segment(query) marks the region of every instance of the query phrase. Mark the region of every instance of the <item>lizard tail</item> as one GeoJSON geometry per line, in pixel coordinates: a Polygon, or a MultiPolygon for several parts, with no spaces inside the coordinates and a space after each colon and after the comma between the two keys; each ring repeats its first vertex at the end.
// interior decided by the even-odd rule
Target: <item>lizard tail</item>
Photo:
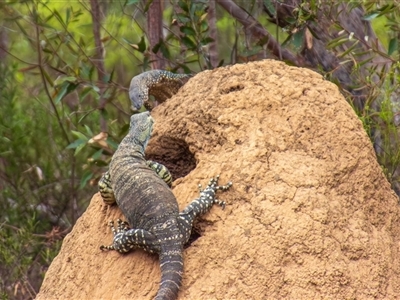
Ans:
{"type": "Polygon", "coordinates": [[[182,246],[177,243],[170,247],[161,247],[160,258],[161,276],[161,280],[159,289],[157,294],[154,300],[173,300],[177,299],[179,289],[181,285],[182,280],[183,268],[183,255],[182,246]]]}

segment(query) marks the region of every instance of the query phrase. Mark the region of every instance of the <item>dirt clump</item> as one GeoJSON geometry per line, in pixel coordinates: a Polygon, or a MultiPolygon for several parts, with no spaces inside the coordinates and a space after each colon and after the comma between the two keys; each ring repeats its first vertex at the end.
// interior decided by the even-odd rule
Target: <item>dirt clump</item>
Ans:
{"type": "MultiPolygon", "coordinates": [[[[231,189],[218,197],[228,203],[225,210],[215,207],[196,224],[197,237],[184,252],[185,270],[179,299],[400,299],[400,285],[399,244],[400,232],[398,200],[377,163],[373,148],[358,118],[335,86],[310,70],[291,67],[276,61],[266,60],[259,62],[237,65],[199,73],[194,77],[173,97],[153,110],[152,114],[156,122],[153,136],[149,144],[147,154],[149,158],[166,158],[171,169],[176,170],[173,190],[182,208],[198,195],[196,184],[205,184],[212,175],[221,174],[221,184],[231,180],[235,183],[231,189]]],[[[139,250],[123,256],[114,252],[100,252],[99,245],[111,243],[112,236],[107,225],[108,220],[121,217],[119,208],[105,206],[97,193],[87,209],[63,243],[62,249],[49,268],[37,299],[150,299],[155,296],[160,278],[158,257],[139,250]]]]}

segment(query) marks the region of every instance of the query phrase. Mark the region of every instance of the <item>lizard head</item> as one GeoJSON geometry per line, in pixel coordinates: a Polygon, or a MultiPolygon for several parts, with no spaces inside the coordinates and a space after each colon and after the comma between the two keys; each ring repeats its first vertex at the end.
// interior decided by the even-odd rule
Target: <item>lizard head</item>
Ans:
{"type": "Polygon", "coordinates": [[[154,122],[154,119],[153,119],[148,111],[132,115],[130,121],[130,125],[129,134],[134,137],[135,142],[136,143],[134,144],[142,146],[144,150],[145,149],[150,138],[154,122]]]}
{"type": "Polygon", "coordinates": [[[129,97],[132,103],[131,108],[134,112],[135,111],[139,110],[144,103],[145,102],[148,100],[148,89],[145,88],[141,89],[135,88],[131,86],[129,92],[129,97]]]}

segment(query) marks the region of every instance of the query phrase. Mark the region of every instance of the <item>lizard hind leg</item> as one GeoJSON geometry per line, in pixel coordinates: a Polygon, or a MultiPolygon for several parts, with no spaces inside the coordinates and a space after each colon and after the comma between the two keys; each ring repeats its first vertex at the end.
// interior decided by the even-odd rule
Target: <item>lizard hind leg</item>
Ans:
{"type": "Polygon", "coordinates": [[[220,200],[216,199],[216,191],[219,190],[226,191],[232,186],[232,182],[228,182],[226,185],[218,186],[219,174],[215,177],[211,178],[208,184],[204,190],[201,185],[198,186],[200,195],[200,197],[194,200],[179,214],[178,219],[178,223],[181,233],[183,237],[183,241],[185,244],[189,240],[194,220],[199,216],[203,215],[211,209],[214,204],[218,204],[220,206],[224,209],[226,204],[225,202],[220,200]]]}
{"type": "Polygon", "coordinates": [[[219,186],[218,183],[220,175],[216,175],[216,176],[211,178],[206,188],[202,190],[202,186],[199,184],[200,199],[204,199],[202,200],[208,203],[207,207],[208,209],[208,206],[213,204],[217,204],[223,208],[221,209],[224,209],[226,204],[224,201],[221,201],[215,198],[215,195],[217,190],[226,191],[232,186],[232,182],[229,182],[225,185],[219,186]]]}
{"type": "MultiPolygon", "coordinates": [[[[219,175],[217,175],[216,178],[215,182],[216,186],[215,187],[215,191],[219,190],[223,191],[227,191],[232,185],[232,182],[229,182],[225,185],[220,186],[216,185],[218,184],[219,175]]],[[[225,202],[223,201],[217,200],[219,199],[214,199],[214,203],[215,203],[221,206],[223,210],[225,207],[225,202]]]]}
{"type": "Polygon", "coordinates": [[[116,229],[114,226],[113,220],[109,222],[109,227],[110,227],[114,237],[112,245],[106,246],[103,245],[99,247],[102,250],[114,250],[120,253],[126,253],[136,248],[140,248],[148,252],[153,253],[160,253],[160,244],[155,235],[145,230],[141,229],[130,229],[127,222],[124,222],[119,219],[117,220],[118,224],[116,229]]]}
{"type": "Polygon", "coordinates": [[[127,222],[120,220],[122,219],[117,219],[117,228],[114,227],[114,221],[110,220],[108,225],[110,228],[112,232],[114,237],[114,241],[112,245],[107,246],[103,245],[100,246],[100,250],[118,250],[116,247],[116,243],[118,243],[122,238],[123,234],[129,230],[129,227],[127,222]]]}

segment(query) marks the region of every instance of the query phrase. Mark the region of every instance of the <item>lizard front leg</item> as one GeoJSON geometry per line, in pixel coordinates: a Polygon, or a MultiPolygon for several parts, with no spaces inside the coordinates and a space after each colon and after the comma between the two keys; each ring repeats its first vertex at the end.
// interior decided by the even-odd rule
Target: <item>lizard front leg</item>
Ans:
{"type": "Polygon", "coordinates": [[[105,204],[110,205],[114,204],[116,201],[113,190],[111,184],[111,177],[109,171],[105,172],[98,182],[98,186],[100,194],[105,204]]]}
{"type": "Polygon", "coordinates": [[[170,172],[167,167],[157,162],[155,162],[151,160],[147,160],[146,162],[149,167],[153,169],[160,178],[170,187],[171,187],[172,183],[172,176],[170,172]]]}

